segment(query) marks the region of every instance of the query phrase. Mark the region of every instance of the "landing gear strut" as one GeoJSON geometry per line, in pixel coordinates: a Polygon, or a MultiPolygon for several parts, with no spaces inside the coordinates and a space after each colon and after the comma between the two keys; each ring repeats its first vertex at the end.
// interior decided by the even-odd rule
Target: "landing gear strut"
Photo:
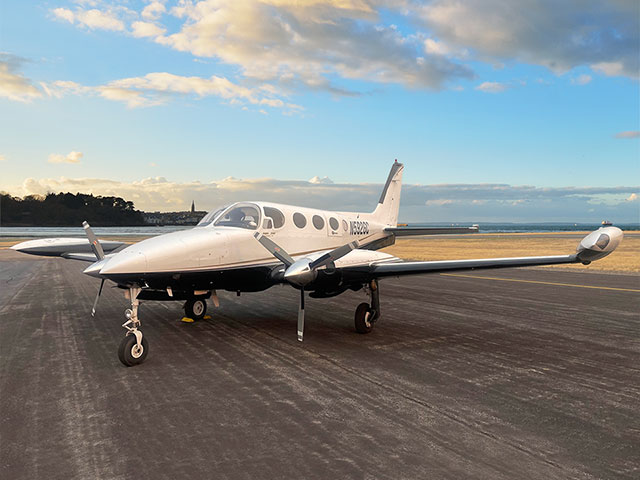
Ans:
{"type": "Polygon", "coordinates": [[[365,285],[365,290],[371,298],[371,305],[363,302],[356,309],[354,321],[356,331],[361,334],[370,333],[372,330],[375,322],[379,319],[380,315],[379,288],[378,282],[375,278],[370,283],[365,285]]]}
{"type": "Polygon", "coordinates": [[[139,287],[133,287],[129,289],[129,297],[131,301],[131,308],[125,311],[126,322],[122,326],[128,331],[125,337],[121,342],[118,351],[118,356],[121,362],[126,366],[133,366],[142,363],[145,359],[149,350],[148,341],[144,338],[140,328],[140,322],[138,318],[138,310],[139,302],[137,298],[141,290],[139,287]]]}

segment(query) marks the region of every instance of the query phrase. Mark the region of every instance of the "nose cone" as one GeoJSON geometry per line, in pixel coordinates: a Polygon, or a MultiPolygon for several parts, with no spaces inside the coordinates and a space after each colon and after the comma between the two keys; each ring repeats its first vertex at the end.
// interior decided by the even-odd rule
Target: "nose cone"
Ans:
{"type": "Polygon", "coordinates": [[[143,250],[136,245],[133,245],[123,250],[112,257],[109,258],[107,262],[102,265],[99,273],[102,275],[124,274],[141,273],[146,273],[148,269],[148,264],[146,256],[143,250]]]}
{"type": "Polygon", "coordinates": [[[309,265],[312,260],[305,258],[295,262],[289,267],[287,269],[284,274],[284,279],[290,283],[299,287],[303,287],[311,283],[316,278],[317,274],[316,270],[310,269],[309,265]]]}
{"type": "Polygon", "coordinates": [[[100,274],[101,270],[111,258],[105,258],[101,260],[96,262],[95,262],[85,269],[83,273],[93,277],[100,278],[100,274]]]}

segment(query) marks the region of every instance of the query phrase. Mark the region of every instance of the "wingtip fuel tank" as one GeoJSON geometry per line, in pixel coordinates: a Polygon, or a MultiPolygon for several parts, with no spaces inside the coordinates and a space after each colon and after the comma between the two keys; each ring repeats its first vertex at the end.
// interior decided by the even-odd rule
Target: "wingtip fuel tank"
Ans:
{"type": "Polygon", "coordinates": [[[617,227],[611,226],[602,227],[583,238],[577,248],[576,256],[582,263],[587,264],[591,262],[602,258],[610,254],[618,247],[624,236],[622,230],[617,227]]]}

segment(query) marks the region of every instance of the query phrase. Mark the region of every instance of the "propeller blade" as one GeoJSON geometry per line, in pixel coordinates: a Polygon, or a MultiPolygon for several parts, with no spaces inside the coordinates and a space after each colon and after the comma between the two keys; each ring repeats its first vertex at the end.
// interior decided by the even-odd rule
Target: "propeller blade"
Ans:
{"type": "Polygon", "coordinates": [[[314,261],[309,264],[309,268],[313,270],[322,266],[324,266],[339,259],[346,255],[359,246],[358,241],[354,241],[347,244],[337,248],[323,255],[314,261]]]}
{"type": "Polygon", "coordinates": [[[283,249],[274,242],[257,231],[254,236],[272,255],[285,264],[286,268],[287,267],[291,266],[294,262],[293,258],[283,249]]]}
{"type": "Polygon", "coordinates": [[[92,308],[92,312],[91,314],[93,318],[95,315],[97,304],[103,288],[105,281],[104,277],[101,281],[100,287],[98,292],[95,298],[94,303],[92,308]]]}
{"type": "Polygon", "coordinates": [[[298,318],[297,333],[298,341],[302,342],[304,333],[304,306],[305,296],[304,289],[301,289],[300,303],[299,307],[298,318]]]}
{"type": "Polygon", "coordinates": [[[101,260],[105,258],[104,252],[102,246],[88,224],[85,220],[82,225],[88,238],[91,245],[92,250],[96,256],[97,260],[101,260]]]}

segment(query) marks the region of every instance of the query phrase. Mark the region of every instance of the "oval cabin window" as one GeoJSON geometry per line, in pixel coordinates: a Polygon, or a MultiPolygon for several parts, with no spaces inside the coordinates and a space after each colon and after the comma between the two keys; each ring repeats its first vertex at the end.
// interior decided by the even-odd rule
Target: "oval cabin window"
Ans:
{"type": "Polygon", "coordinates": [[[333,231],[337,231],[339,228],[339,223],[337,219],[333,217],[332,216],[329,220],[329,224],[331,228],[333,231]]]}
{"type": "Polygon", "coordinates": [[[346,233],[348,230],[348,225],[346,221],[344,220],[342,221],[343,229],[346,233]]]}
{"type": "Polygon", "coordinates": [[[313,224],[316,229],[321,230],[324,228],[325,224],[324,220],[321,216],[317,215],[313,215],[312,220],[313,224]]]}
{"type": "Polygon", "coordinates": [[[307,223],[306,217],[302,214],[297,212],[293,214],[293,221],[296,226],[301,229],[305,227],[307,223]]]}

